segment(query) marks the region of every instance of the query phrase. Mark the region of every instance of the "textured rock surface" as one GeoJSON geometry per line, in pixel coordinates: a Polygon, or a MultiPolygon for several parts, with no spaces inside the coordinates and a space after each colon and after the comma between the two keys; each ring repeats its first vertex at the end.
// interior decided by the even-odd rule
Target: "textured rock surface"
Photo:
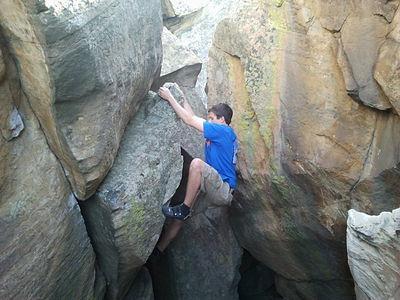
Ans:
{"type": "Polygon", "coordinates": [[[62,1],[40,1],[4,0],[0,14],[0,22],[12,53],[19,66],[19,73],[23,89],[43,129],[50,147],[60,160],[68,175],[75,193],[81,200],[91,196],[112,165],[124,129],[139,103],[151,86],[152,79],[159,71],[161,60],[161,35],[162,25],[159,1],[119,1],[103,0],[85,2],[76,0],[62,1]],[[135,11],[135,18],[130,17],[135,11]]]}
{"type": "Polygon", "coordinates": [[[154,84],[156,89],[157,88],[167,82],[176,82],[181,87],[191,88],[195,87],[198,75],[202,66],[198,57],[189,49],[185,46],[181,44],[180,40],[165,27],[164,27],[162,36],[163,52],[163,59],[160,77],[154,84]]]}
{"type": "Polygon", "coordinates": [[[350,207],[369,212],[391,210],[400,205],[398,181],[400,173],[398,166],[400,159],[400,121],[397,115],[380,110],[385,108],[378,105],[386,97],[373,81],[373,65],[378,58],[379,44],[385,41],[381,33],[388,33],[391,26],[382,16],[391,21],[399,1],[380,2],[366,1],[363,12],[357,3],[354,10],[343,1],[326,2],[322,1],[250,1],[234,20],[225,20],[218,25],[209,57],[209,103],[213,104],[223,99],[229,100],[234,110],[233,126],[238,134],[241,149],[239,157],[240,183],[232,211],[231,220],[240,244],[256,258],[278,274],[278,292],[289,299],[352,299],[354,295],[352,280],[348,269],[345,243],[346,213],[350,207]],[[348,36],[351,24],[362,18],[368,25],[380,23],[379,28],[354,26],[354,45],[350,47],[348,36]],[[354,99],[348,96],[350,86],[356,86],[354,99]],[[367,47],[362,46],[372,40],[376,41],[367,47]],[[366,61],[359,61],[359,55],[365,56],[366,61]],[[363,19],[365,15],[371,16],[368,21],[363,19]]]}
{"type": "Polygon", "coordinates": [[[352,209],[349,213],[347,225],[347,250],[350,268],[352,274],[356,284],[356,289],[357,299],[400,299],[400,209],[393,210],[392,213],[388,212],[384,212],[377,216],[370,216],[366,214],[358,212],[352,209]]]}
{"type": "MultiPolygon", "coordinates": [[[[204,104],[207,102],[205,93],[207,77],[207,69],[208,53],[217,24],[223,19],[232,16],[242,5],[244,1],[240,0],[204,0],[202,1],[197,1],[187,2],[186,6],[188,6],[185,10],[192,13],[186,13],[186,17],[178,18],[173,22],[165,22],[165,24],[180,40],[182,44],[188,47],[200,58],[203,65],[196,86],[196,92],[201,98],[204,104]]],[[[178,5],[183,1],[169,1],[173,9],[180,10],[181,5],[178,5]]]]}
{"type": "Polygon", "coordinates": [[[168,273],[168,285],[170,294],[166,299],[224,299],[229,300],[238,299],[237,286],[240,278],[239,271],[242,251],[234,235],[228,219],[228,207],[211,207],[206,196],[202,194],[200,194],[195,206],[191,219],[187,220],[176,238],[167,249],[168,273]]]}
{"type": "Polygon", "coordinates": [[[283,298],[276,292],[275,281],[275,273],[270,269],[266,267],[259,262],[254,259],[247,251],[244,251],[240,268],[240,272],[241,278],[238,287],[239,299],[244,300],[255,300],[259,299],[270,300],[280,300],[283,298]]]}
{"type": "Polygon", "coordinates": [[[388,37],[380,48],[379,55],[375,68],[374,76],[382,89],[387,96],[391,104],[395,109],[398,115],[400,112],[400,43],[400,10],[398,9],[395,17],[391,24],[391,30],[388,37]]]}
{"type": "MultiPolygon", "coordinates": [[[[171,33],[168,29],[164,27],[162,39],[163,47],[163,60],[161,72],[161,77],[154,81],[152,88],[153,91],[158,91],[159,87],[168,82],[174,82],[178,84],[180,88],[195,114],[206,119],[206,110],[204,105],[201,100],[201,96],[197,92],[195,88],[197,79],[202,66],[199,59],[192,51],[183,45],[181,43],[178,38],[171,33]]],[[[182,147],[193,157],[203,158],[204,153],[203,148],[203,141],[202,134],[198,131],[192,128],[186,126],[187,134],[182,142],[182,147]]],[[[177,93],[180,102],[184,102],[181,93],[177,93]]]]}
{"type": "MultiPolygon", "coordinates": [[[[11,111],[17,111],[25,127],[17,136],[10,140],[0,135],[0,293],[0,299],[92,299],[94,280],[94,255],[77,202],[71,191],[61,165],[49,148],[39,123],[20,88],[17,74],[10,56],[3,48],[5,73],[0,81],[0,105],[2,114],[6,108],[14,107],[11,111]]],[[[1,115],[1,123],[5,115],[1,115]]]]}
{"type": "Polygon", "coordinates": [[[163,17],[167,19],[170,18],[177,18],[186,16],[194,13],[197,12],[207,5],[210,1],[208,0],[185,1],[183,0],[162,0],[163,16],[163,17]]]}
{"type": "MultiPolygon", "coordinates": [[[[146,261],[159,237],[164,220],[160,209],[162,204],[173,196],[180,182],[182,170],[181,144],[186,132],[181,122],[167,102],[159,98],[156,94],[151,92],[141,106],[138,112],[129,124],[125,132],[117,157],[111,170],[95,195],[90,199],[82,203],[83,212],[94,247],[98,256],[100,267],[104,273],[108,283],[107,298],[112,299],[121,298],[127,293],[139,269],[146,261]]],[[[177,87],[172,85],[171,90],[179,100],[177,87]]]]}
{"type": "Polygon", "coordinates": [[[152,283],[152,279],[148,270],[145,267],[141,269],[128,293],[124,300],[154,300],[153,288],[152,283]]]}

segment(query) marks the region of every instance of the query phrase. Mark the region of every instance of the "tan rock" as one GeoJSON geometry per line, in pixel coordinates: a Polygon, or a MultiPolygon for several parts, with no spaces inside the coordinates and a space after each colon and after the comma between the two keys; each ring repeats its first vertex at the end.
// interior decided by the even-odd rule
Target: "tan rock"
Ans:
{"type": "MultiPolygon", "coordinates": [[[[20,134],[9,141],[0,136],[0,228],[0,299],[63,299],[93,299],[94,271],[94,254],[77,201],[72,193],[60,163],[50,150],[39,123],[27,100],[21,91],[12,88],[10,92],[14,98],[5,97],[0,92],[0,108],[8,107],[8,101],[12,100],[12,105],[18,104],[18,109],[26,126],[20,134]]],[[[18,82],[12,82],[15,74],[9,74],[13,71],[8,68],[3,85],[18,86],[18,82]]]]}
{"type": "Polygon", "coordinates": [[[387,39],[380,48],[379,55],[375,68],[374,77],[394,108],[397,114],[400,114],[400,43],[400,11],[397,9],[397,14],[392,23],[392,30],[387,39]]]}
{"type": "MultiPolygon", "coordinates": [[[[347,5],[331,6],[330,18],[321,9],[323,1],[296,1],[275,3],[252,1],[232,20],[225,20],[218,25],[209,57],[208,76],[209,103],[213,104],[225,99],[233,106],[233,126],[238,134],[240,145],[238,165],[240,171],[237,204],[231,212],[231,220],[240,245],[282,277],[279,293],[288,297],[296,293],[307,299],[351,299],[354,295],[350,273],[347,266],[344,243],[347,211],[350,206],[369,211],[392,209],[400,204],[400,199],[396,196],[400,142],[400,121],[397,116],[368,107],[348,96],[349,83],[365,84],[365,91],[380,90],[373,84],[372,71],[379,45],[388,29],[379,18],[363,19],[366,12],[354,11],[351,18],[342,18],[347,5]],[[353,32],[350,25],[362,19],[363,29],[355,24],[353,32]],[[341,50],[339,38],[342,30],[343,45],[341,50]],[[365,63],[356,54],[364,53],[365,63]],[[347,64],[348,68],[345,75],[341,67],[347,64]],[[366,49],[362,48],[366,42],[371,43],[366,49]]],[[[376,106],[383,94],[378,92],[374,97],[376,106]]],[[[364,6],[370,13],[376,11],[372,6],[364,6]]]]}
{"type": "Polygon", "coordinates": [[[360,5],[359,11],[353,11],[346,20],[341,30],[341,34],[344,50],[349,60],[353,74],[358,86],[357,91],[357,97],[366,105],[383,110],[388,109],[392,107],[389,101],[379,88],[373,77],[373,70],[377,57],[379,48],[388,33],[388,24],[386,20],[373,14],[373,9],[360,5]]]}

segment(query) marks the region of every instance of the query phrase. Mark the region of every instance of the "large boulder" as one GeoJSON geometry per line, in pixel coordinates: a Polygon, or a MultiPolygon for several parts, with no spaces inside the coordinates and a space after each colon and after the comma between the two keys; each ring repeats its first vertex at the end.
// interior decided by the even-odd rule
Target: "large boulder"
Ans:
{"type": "Polygon", "coordinates": [[[77,201],[72,192],[61,165],[50,149],[40,125],[20,85],[14,63],[7,50],[2,48],[3,58],[0,57],[0,66],[3,66],[4,72],[0,81],[0,117],[2,133],[0,137],[0,261],[0,299],[93,299],[95,273],[94,254],[77,201]]]}
{"type": "MultiPolygon", "coordinates": [[[[241,250],[234,236],[228,220],[228,209],[213,207],[208,204],[208,198],[202,194],[196,202],[195,213],[184,225],[176,240],[168,247],[166,263],[158,266],[152,273],[155,280],[156,296],[171,299],[238,299],[237,287],[240,276],[238,270],[241,258],[241,250]]],[[[195,54],[181,43],[177,37],[164,28],[163,37],[163,62],[161,74],[161,78],[156,81],[154,89],[166,81],[172,81],[177,82],[196,115],[205,118],[206,112],[200,96],[195,89],[196,82],[201,66],[195,54]]],[[[185,194],[189,165],[193,157],[204,158],[204,137],[197,130],[187,127],[188,133],[182,141],[182,146],[185,159],[182,180],[177,191],[172,200],[175,204],[183,200],[185,194]]],[[[183,94],[175,96],[182,98],[183,94]]]]}
{"type": "Polygon", "coordinates": [[[396,15],[391,23],[391,31],[380,48],[379,52],[379,56],[375,66],[374,77],[388,98],[388,99],[398,114],[400,114],[400,11],[398,8],[396,15]]]}
{"type": "MultiPolygon", "coordinates": [[[[190,218],[186,220],[176,238],[166,250],[166,262],[164,266],[163,278],[166,282],[162,291],[163,299],[179,300],[190,299],[224,299],[229,300],[238,299],[238,285],[240,278],[239,269],[242,255],[242,251],[236,239],[229,222],[229,207],[217,207],[212,204],[212,200],[206,194],[201,192],[198,196],[190,218]]],[[[179,189],[180,196],[184,196],[187,181],[183,180],[179,189]]],[[[185,169],[188,170],[190,160],[185,160],[185,169]]]]}
{"type": "Polygon", "coordinates": [[[349,263],[351,272],[355,281],[357,300],[386,299],[400,299],[400,209],[393,210],[392,212],[383,212],[378,216],[370,216],[352,209],[349,212],[347,224],[347,250],[349,263]]]}
{"type": "Polygon", "coordinates": [[[164,27],[162,35],[163,53],[163,59],[160,76],[153,84],[153,88],[154,90],[161,86],[167,82],[176,82],[182,90],[183,87],[190,88],[194,88],[196,84],[197,78],[202,66],[200,59],[186,46],[182,44],[178,38],[165,27],[164,27]]]}
{"type": "MultiPolygon", "coordinates": [[[[206,109],[201,99],[201,95],[197,92],[195,88],[199,73],[202,67],[200,60],[191,50],[180,42],[181,41],[164,26],[162,38],[163,50],[163,59],[160,77],[155,80],[151,89],[158,92],[159,87],[168,82],[173,82],[177,84],[183,94],[175,95],[183,101],[183,96],[190,105],[193,112],[200,117],[206,118],[206,109]]],[[[203,158],[204,154],[203,147],[203,141],[201,133],[195,129],[186,127],[189,132],[183,141],[182,147],[193,157],[203,158]]]]}
{"type": "Polygon", "coordinates": [[[385,98],[373,79],[373,66],[378,56],[379,43],[384,42],[391,25],[382,16],[392,19],[395,9],[394,2],[370,2],[351,6],[345,1],[249,1],[248,5],[233,19],[222,21],[218,26],[209,56],[208,75],[209,104],[214,104],[226,98],[234,110],[233,125],[240,142],[238,165],[240,180],[231,215],[232,226],[240,244],[258,260],[276,272],[278,293],[289,299],[352,299],[354,295],[352,279],[347,264],[345,241],[346,218],[348,209],[352,207],[370,213],[392,209],[400,205],[398,182],[400,155],[400,118],[379,104],[385,98]],[[379,34],[376,28],[355,26],[352,33],[355,41],[351,49],[347,35],[354,20],[363,19],[365,14],[373,16],[367,25],[380,23],[379,34]],[[373,40],[374,44],[366,48],[362,45],[373,40]],[[367,57],[365,62],[360,60],[357,53],[367,57]],[[356,87],[352,93],[349,84],[356,87]]]}
{"type": "MultiPolygon", "coordinates": [[[[108,284],[107,299],[120,299],[126,295],[138,271],[148,258],[158,239],[164,222],[164,218],[161,212],[161,206],[173,196],[181,180],[183,161],[181,154],[181,143],[188,134],[182,122],[177,116],[169,104],[151,91],[142,104],[139,110],[127,127],[116,159],[112,168],[94,196],[81,204],[87,227],[95,248],[100,267],[104,274],[108,284]]],[[[182,101],[181,93],[177,85],[167,85],[178,100],[182,101]]]]}
{"type": "Polygon", "coordinates": [[[196,91],[205,105],[207,102],[207,97],[205,92],[207,79],[207,65],[209,48],[211,47],[213,37],[217,24],[223,19],[233,16],[236,11],[240,9],[245,1],[239,0],[214,0],[186,1],[184,5],[182,0],[163,0],[164,6],[169,7],[171,11],[175,11],[175,17],[171,13],[168,20],[164,20],[165,26],[178,37],[182,44],[186,46],[194,52],[200,59],[203,64],[196,86],[196,91]]]}
{"type": "Polygon", "coordinates": [[[124,129],[152,84],[152,78],[158,75],[161,63],[161,36],[162,24],[160,4],[158,0],[122,1],[103,0],[82,2],[77,0],[59,1],[17,0],[4,0],[0,13],[0,24],[12,54],[19,67],[19,75],[23,89],[42,127],[50,147],[64,167],[76,195],[80,199],[86,199],[93,194],[113,163],[124,129]]]}

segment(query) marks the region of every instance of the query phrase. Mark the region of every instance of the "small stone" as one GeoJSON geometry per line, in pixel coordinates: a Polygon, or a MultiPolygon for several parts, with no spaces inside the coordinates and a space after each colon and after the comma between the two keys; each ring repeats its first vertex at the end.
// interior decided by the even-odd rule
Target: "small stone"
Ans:
{"type": "Polygon", "coordinates": [[[15,109],[15,106],[9,118],[9,129],[11,133],[10,135],[10,139],[7,140],[10,140],[17,137],[18,137],[24,128],[24,124],[20,115],[16,107],[15,109]]]}

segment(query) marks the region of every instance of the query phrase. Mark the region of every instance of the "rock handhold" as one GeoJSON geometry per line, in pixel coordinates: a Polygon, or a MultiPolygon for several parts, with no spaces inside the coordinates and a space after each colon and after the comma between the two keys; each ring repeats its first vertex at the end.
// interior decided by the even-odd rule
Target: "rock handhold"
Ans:
{"type": "Polygon", "coordinates": [[[352,209],[348,212],[347,229],[347,250],[350,269],[356,284],[356,289],[357,299],[369,300],[378,299],[400,299],[400,208],[389,212],[383,212],[378,216],[370,216],[352,209]]]}

